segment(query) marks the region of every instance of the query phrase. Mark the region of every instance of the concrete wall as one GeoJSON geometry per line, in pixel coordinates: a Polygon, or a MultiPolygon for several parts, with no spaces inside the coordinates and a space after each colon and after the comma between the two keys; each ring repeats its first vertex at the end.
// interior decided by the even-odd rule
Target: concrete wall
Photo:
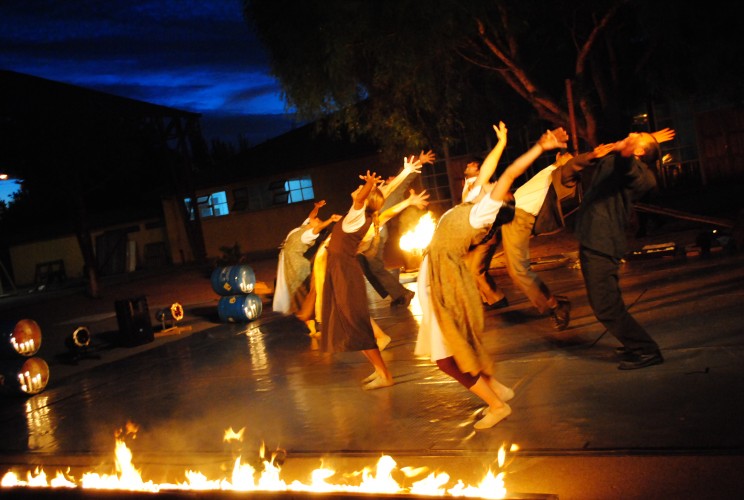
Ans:
{"type": "MultiPolygon", "coordinates": [[[[218,260],[223,254],[221,248],[238,245],[242,254],[263,256],[277,254],[279,246],[290,231],[301,224],[319,200],[326,200],[326,206],[319,211],[319,217],[324,220],[335,213],[344,215],[351,206],[351,194],[362,182],[358,177],[369,169],[384,177],[395,174],[402,168],[402,158],[399,164],[382,164],[377,156],[313,167],[247,181],[216,185],[196,191],[196,195],[200,196],[220,191],[226,191],[229,207],[233,204],[232,189],[252,183],[268,183],[274,180],[310,175],[316,199],[293,204],[279,205],[259,211],[232,211],[226,216],[204,218],[201,222],[208,260],[218,260]]],[[[165,199],[163,203],[171,256],[174,263],[184,263],[193,260],[177,204],[181,200],[165,199]]]]}
{"type": "MultiPolygon", "coordinates": [[[[12,246],[9,250],[16,287],[22,288],[34,285],[37,265],[46,262],[62,260],[67,278],[77,279],[83,276],[83,259],[77,239],[75,235],[68,235],[57,238],[12,246]]],[[[147,220],[103,228],[92,233],[94,247],[97,238],[106,232],[124,228],[128,228],[127,235],[127,248],[131,249],[127,256],[127,260],[134,264],[134,269],[127,265],[129,271],[146,267],[155,263],[148,263],[146,249],[153,246],[167,248],[168,243],[164,226],[160,220],[147,220]],[[132,249],[135,255],[130,255],[132,249]]]]}

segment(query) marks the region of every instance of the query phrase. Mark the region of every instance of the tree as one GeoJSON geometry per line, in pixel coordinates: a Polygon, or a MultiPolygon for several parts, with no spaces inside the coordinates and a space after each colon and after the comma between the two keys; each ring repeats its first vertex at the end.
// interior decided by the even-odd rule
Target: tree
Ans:
{"type": "MultiPolygon", "coordinates": [[[[333,115],[335,125],[376,136],[385,147],[394,149],[438,141],[449,146],[474,138],[498,118],[526,120],[520,113],[529,108],[533,117],[552,126],[568,126],[573,110],[576,136],[590,146],[627,132],[632,114],[663,94],[704,92],[712,74],[731,74],[733,70],[709,55],[729,55],[739,61],[741,29],[737,29],[722,1],[715,0],[703,9],[670,1],[610,0],[547,2],[532,0],[332,0],[298,3],[287,0],[244,0],[244,13],[269,52],[272,73],[281,81],[285,101],[307,120],[333,115]]],[[[726,87],[733,98],[741,97],[741,64],[736,65],[726,87]]]]}

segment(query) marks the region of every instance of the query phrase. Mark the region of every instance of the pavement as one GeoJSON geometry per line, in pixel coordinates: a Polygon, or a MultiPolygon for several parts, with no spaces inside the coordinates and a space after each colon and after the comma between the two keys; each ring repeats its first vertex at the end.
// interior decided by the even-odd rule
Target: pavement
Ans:
{"type": "MultiPolygon", "coordinates": [[[[130,422],[138,426],[137,439],[128,443],[144,479],[172,482],[187,469],[228,476],[238,449],[224,440],[227,429],[244,431],[240,453],[256,462],[260,450],[283,450],[283,473],[307,479],[308,470],[333,463],[337,470],[358,471],[386,455],[396,460],[395,478],[403,485],[405,467],[444,471],[468,484],[476,484],[497,461],[501,447],[515,445],[502,468],[508,498],[616,499],[741,497],[744,484],[744,432],[741,424],[744,408],[744,254],[716,241],[708,254],[696,245],[705,226],[666,227],[632,243],[639,252],[622,266],[621,283],[630,309],[661,345],[665,363],[635,371],[619,371],[613,350],[618,344],[595,319],[587,303],[572,237],[567,233],[533,239],[532,254],[540,273],[554,292],[572,300],[571,326],[564,332],[553,331],[549,318],[540,316],[503,273],[497,258],[491,271],[505,290],[511,306],[486,314],[486,344],[496,362],[498,378],[515,389],[512,415],[488,431],[474,431],[472,425],[482,409],[477,398],[413,353],[420,312],[415,299],[408,308],[393,307],[368,287],[371,314],[393,340],[382,354],[396,379],[394,387],[364,392],[358,383],[371,369],[359,352],[328,355],[317,350],[301,321],[271,312],[270,293],[275,273],[276,259],[249,261],[261,286],[263,311],[255,321],[224,324],[217,315],[218,296],[211,287],[211,269],[191,266],[105,278],[100,299],[89,299],[80,285],[0,298],[0,320],[32,318],[40,325],[43,341],[37,355],[47,361],[51,377],[43,392],[29,396],[0,394],[0,477],[8,470],[24,475],[38,465],[46,472],[100,470],[113,467],[114,433],[130,422]],[[132,347],[121,346],[114,301],[145,296],[155,330],[155,341],[132,347]],[[91,346],[83,355],[72,356],[64,341],[80,325],[92,332],[91,346]],[[183,305],[184,318],[173,327],[157,323],[155,312],[176,302],[183,305]],[[654,244],[657,251],[639,249],[654,244]]],[[[17,486],[1,492],[7,498],[39,495],[39,491],[17,486]]],[[[415,272],[401,274],[404,285],[415,292],[415,272]]],[[[66,495],[85,497],[84,491],[74,490],[66,495]]]]}

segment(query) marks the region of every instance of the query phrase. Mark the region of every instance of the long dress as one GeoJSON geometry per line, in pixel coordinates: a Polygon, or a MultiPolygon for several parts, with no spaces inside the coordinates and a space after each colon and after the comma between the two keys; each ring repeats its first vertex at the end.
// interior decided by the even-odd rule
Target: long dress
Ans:
{"type": "Polygon", "coordinates": [[[433,361],[452,356],[461,372],[475,374],[483,373],[489,375],[493,373],[492,360],[484,347],[480,336],[484,327],[484,312],[475,277],[467,265],[465,257],[471,244],[483,237],[501,207],[502,203],[485,196],[477,203],[466,202],[453,207],[441,217],[421,264],[418,279],[418,295],[422,310],[422,318],[419,329],[415,351],[415,355],[428,357],[433,361]]]}
{"type": "Polygon", "coordinates": [[[303,254],[312,244],[318,236],[308,225],[304,224],[290,232],[282,243],[278,261],[276,283],[272,305],[272,310],[284,314],[289,314],[300,309],[309,289],[308,279],[311,271],[311,263],[303,254]]]}
{"type": "Polygon", "coordinates": [[[363,271],[356,256],[359,245],[373,220],[366,216],[364,207],[358,210],[352,208],[341,223],[334,226],[327,249],[326,272],[325,279],[322,289],[322,332],[320,342],[320,348],[327,353],[365,350],[377,348],[368,307],[366,287],[363,271]]]}

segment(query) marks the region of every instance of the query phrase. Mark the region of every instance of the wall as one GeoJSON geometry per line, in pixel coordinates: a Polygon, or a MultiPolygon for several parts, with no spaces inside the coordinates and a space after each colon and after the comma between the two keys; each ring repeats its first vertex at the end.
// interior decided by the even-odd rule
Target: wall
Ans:
{"type": "MultiPolygon", "coordinates": [[[[29,287],[35,284],[35,280],[37,264],[58,260],[63,260],[66,275],[68,279],[78,279],[83,277],[83,271],[84,263],[76,235],[68,235],[58,238],[22,244],[10,247],[9,251],[15,284],[19,288],[29,287]]],[[[146,260],[146,247],[154,245],[167,247],[167,241],[165,228],[160,220],[147,220],[102,228],[92,232],[94,247],[96,239],[106,232],[124,228],[132,228],[127,233],[127,241],[123,243],[128,246],[127,242],[134,242],[136,269],[141,269],[155,264],[146,260]]]]}
{"type": "MultiPolygon", "coordinates": [[[[226,191],[229,207],[233,204],[232,189],[251,183],[266,183],[275,180],[303,175],[311,175],[315,196],[315,200],[278,206],[264,210],[240,212],[231,211],[229,215],[202,219],[202,228],[208,260],[218,260],[223,254],[221,248],[238,245],[242,254],[264,257],[278,255],[278,247],[290,231],[301,224],[319,200],[326,200],[326,205],[318,214],[321,219],[326,219],[335,213],[344,215],[351,206],[351,194],[362,182],[358,177],[368,169],[384,177],[398,173],[402,167],[402,157],[400,164],[383,164],[377,155],[352,160],[300,169],[278,175],[217,185],[197,190],[196,195],[200,196],[219,191],[226,191]]],[[[171,198],[162,200],[173,263],[190,262],[194,258],[187,249],[187,240],[176,204],[181,202],[171,198]]]]}

